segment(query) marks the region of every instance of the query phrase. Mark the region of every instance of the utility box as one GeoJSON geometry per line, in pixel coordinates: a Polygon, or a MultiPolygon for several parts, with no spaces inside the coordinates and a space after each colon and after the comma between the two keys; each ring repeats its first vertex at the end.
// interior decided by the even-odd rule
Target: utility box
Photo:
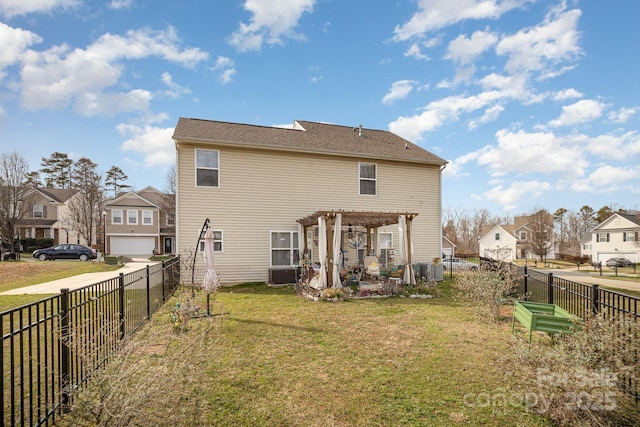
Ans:
{"type": "Polygon", "coordinates": [[[278,266],[269,268],[269,284],[281,284],[296,283],[298,279],[300,272],[300,268],[293,266],[278,266]]]}

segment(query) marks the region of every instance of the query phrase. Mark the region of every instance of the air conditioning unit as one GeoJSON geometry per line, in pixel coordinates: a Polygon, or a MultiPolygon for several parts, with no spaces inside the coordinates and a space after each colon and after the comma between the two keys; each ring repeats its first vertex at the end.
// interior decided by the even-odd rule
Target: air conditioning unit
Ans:
{"type": "Polygon", "coordinates": [[[298,279],[300,272],[300,268],[298,267],[287,266],[277,267],[278,266],[269,268],[269,284],[281,284],[296,283],[298,279]]]}

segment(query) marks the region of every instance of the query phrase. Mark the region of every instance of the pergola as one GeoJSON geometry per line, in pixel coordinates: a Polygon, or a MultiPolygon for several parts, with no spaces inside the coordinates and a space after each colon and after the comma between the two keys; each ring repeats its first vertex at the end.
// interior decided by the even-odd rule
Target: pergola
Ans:
{"type": "MultiPolygon", "coordinates": [[[[379,227],[396,224],[399,224],[401,220],[405,221],[404,228],[406,231],[406,261],[407,265],[411,266],[411,226],[412,220],[419,214],[410,212],[374,211],[366,211],[324,210],[319,210],[296,221],[302,226],[303,231],[302,236],[306,236],[308,228],[319,227],[319,218],[323,218],[326,222],[326,242],[332,242],[333,231],[337,215],[340,214],[341,218],[341,226],[358,227],[366,229],[366,253],[371,255],[372,243],[371,239],[372,231],[376,234],[379,227]]],[[[331,287],[333,282],[334,264],[334,253],[333,245],[326,244],[327,254],[326,258],[327,270],[327,286],[331,287]]],[[[303,254],[308,253],[307,238],[302,239],[304,243],[303,254]]]]}

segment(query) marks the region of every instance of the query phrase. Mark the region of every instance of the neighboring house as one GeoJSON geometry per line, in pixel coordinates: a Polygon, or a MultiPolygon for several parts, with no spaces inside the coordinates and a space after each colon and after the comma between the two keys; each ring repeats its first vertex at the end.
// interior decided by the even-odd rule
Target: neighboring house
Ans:
{"type": "Polygon", "coordinates": [[[382,220],[376,227],[385,258],[398,264],[401,227],[385,220],[397,219],[399,212],[411,213],[411,242],[413,262],[428,262],[442,255],[441,212],[441,172],[446,164],[445,160],[388,131],[349,127],[306,121],[295,121],[292,129],[184,118],[178,121],[173,137],[176,144],[176,189],[177,250],[184,259],[195,259],[203,265],[196,251],[204,221],[209,218],[215,241],[215,267],[223,283],[237,283],[245,281],[268,281],[270,270],[297,264],[303,244],[313,260],[318,260],[318,223],[317,215],[323,212],[345,211],[341,229],[344,234],[341,255],[345,267],[361,263],[363,245],[367,240],[364,227],[355,213],[366,212],[369,220],[376,218],[382,220]]]}
{"type": "Polygon", "coordinates": [[[28,198],[29,204],[28,215],[17,222],[18,237],[22,239],[52,239],[54,244],[65,243],[73,243],[85,245],[89,243],[74,230],[74,224],[67,221],[69,206],[69,202],[78,195],[78,190],[47,188],[34,188],[28,198]]]}
{"type": "Polygon", "coordinates": [[[105,226],[103,231],[105,243],[105,253],[111,255],[118,255],[150,257],[154,254],[168,254],[175,253],[175,215],[173,207],[173,195],[167,195],[150,186],[136,192],[134,191],[124,193],[104,204],[105,226]]]}
{"type": "Polygon", "coordinates": [[[479,243],[479,256],[504,261],[511,261],[516,257],[518,241],[514,235],[513,225],[496,225],[491,227],[487,227],[484,231],[479,243]]]}
{"type": "Polygon", "coordinates": [[[614,213],[591,231],[591,253],[584,252],[586,255],[590,255],[593,262],[606,262],[608,258],[621,257],[626,258],[634,262],[640,262],[640,215],[628,214],[614,213]]]}
{"type": "Polygon", "coordinates": [[[442,239],[442,258],[450,257],[454,257],[455,255],[455,251],[456,245],[450,240],[445,236],[443,234],[442,239]]]}
{"type": "MultiPolygon", "coordinates": [[[[539,257],[532,249],[532,241],[540,228],[534,223],[537,219],[537,214],[526,216],[515,216],[513,224],[492,226],[484,228],[479,244],[479,252],[480,256],[505,261],[510,261],[514,259],[527,259],[539,257]]],[[[555,259],[556,253],[556,244],[552,227],[548,227],[546,234],[549,238],[547,251],[544,257],[546,259],[555,259]]]]}

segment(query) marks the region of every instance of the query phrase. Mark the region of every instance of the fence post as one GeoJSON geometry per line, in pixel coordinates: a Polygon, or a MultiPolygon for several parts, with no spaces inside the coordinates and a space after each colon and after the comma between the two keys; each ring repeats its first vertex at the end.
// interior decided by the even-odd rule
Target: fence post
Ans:
{"type": "Polygon", "coordinates": [[[61,407],[64,413],[69,410],[69,400],[70,378],[71,369],[70,368],[70,348],[69,341],[70,337],[69,328],[69,288],[62,288],[60,291],[60,304],[61,326],[61,335],[60,339],[61,348],[60,361],[61,365],[60,369],[61,383],[61,407]]]}
{"type": "Polygon", "coordinates": [[[548,276],[548,303],[550,304],[554,304],[554,300],[553,283],[554,278],[553,273],[549,273],[548,276]]]}
{"type": "Polygon", "coordinates": [[[524,268],[524,288],[523,293],[526,301],[527,298],[528,288],[528,268],[526,265],[524,268]]]}
{"type": "Polygon", "coordinates": [[[125,289],[124,280],[124,274],[120,272],[119,277],[119,292],[120,326],[120,338],[121,340],[125,338],[125,300],[124,293],[125,289]]]}
{"type": "Polygon", "coordinates": [[[597,314],[599,311],[599,303],[600,305],[599,296],[599,285],[593,283],[592,288],[592,293],[593,291],[592,298],[592,310],[593,314],[597,314]]]}
{"type": "Polygon", "coordinates": [[[150,320],[151,318],[150,294],[150,268],[148,264],[146,267],[146,292],[147,312],[147,319],[150,320]]]}
{"type": "Polygon", "coordinates": [[[161,269],[162,275],[161,283],[162,285],[162,294],[163,302],[167,301],[166,300],[165,287],[165,261],[162,261],[162,271],[161,269]]]}

